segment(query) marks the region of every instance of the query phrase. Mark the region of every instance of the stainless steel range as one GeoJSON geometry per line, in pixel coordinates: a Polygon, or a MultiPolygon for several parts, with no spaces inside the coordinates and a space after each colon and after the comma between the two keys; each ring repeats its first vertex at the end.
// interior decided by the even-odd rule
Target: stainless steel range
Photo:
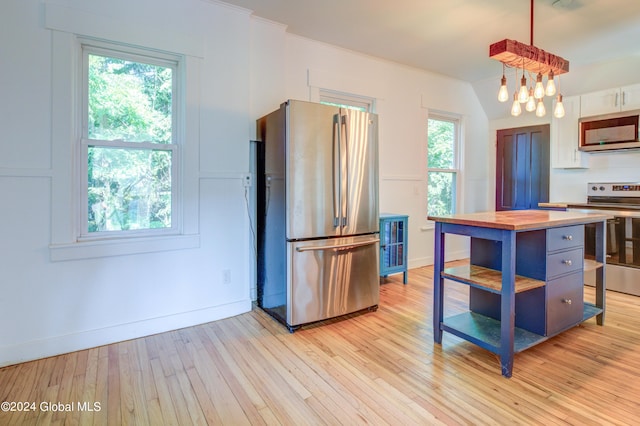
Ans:
{"type": "MultiPolygon", "coordinates": [[[[607,220],[607,263],[605,268],[607,289],[613,290],[640,296],[640,182],[609,183],[589,183],[587,193],[587,203],[583,204],[576,203],[567,205],[568,210],[587,212],[610,213],[614,218],[607,220]]],[[[593,247],[588,243],[594,239],[589,236],[596,230],[586,227],[585,232],[585,251],[587,256],[593,253],[593,247]]],[[[587,284],[593,284],[591,275],[585,274],[585,280],[587,284]]]]}

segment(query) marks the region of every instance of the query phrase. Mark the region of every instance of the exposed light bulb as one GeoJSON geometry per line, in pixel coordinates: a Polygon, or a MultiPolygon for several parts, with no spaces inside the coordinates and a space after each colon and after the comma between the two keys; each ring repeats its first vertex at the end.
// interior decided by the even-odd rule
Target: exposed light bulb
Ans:
{"type": "Polygon", "coordinates": [[[521,103],[526,103],[528,100],[529,96],[529,92],[527,89],[527,85],[526,78],[523,74],[521,81],[521,86],[518,95],[518,101],[521,103]]]}
{"type": "Polygon", "coordinates": [[[507,83],[506,76],[505,78],[504,73],[501,80],[501,85],[498,94],[498,98],[499,102],[505,102],[509,99],[509,95],[506,83],[507,83]]]}
{"type": "Polygon", "coordinates": [[[526,111],[531,112],[535,110],[536,108],[536,101],[534,97],[534,92],[533,87],[530,87],[529,92],[529,98],[525,106],[526,111]]]}
{"type": "Polygon", "coordinates": [[[534,97],[537,99],[541,99],[544,97],[545,93],[545,89],[542,83],[542,74],[538,73],[536,81],[536,83],[534,91],[534,97]]]}
{"type": "Polygon", "coordinates": [[[515,93],[514,94],[514,99],[511,110],[511,115],[514,116],[518,116],[520,115],[522,111],[519,100],[518,101],[518,96],[517,92],[515,93]]]}
{"type": "Polygon", "coordinates": [[[555,95],[556,92],[556,88],[554,80],[554,74],[552,70],[551,70],[548,75],[548,79],[545,91],[546,96],[551,96],[555,95]]]}
{"type": "Polygon", "coordinates": [[[537,104],[536,111],[536,115],[537,117],[541,117],[545,116],[546,112],[546,109],[542,100],[539,100],[537,104]]]}
{"type": "Polygon", "coordinates": [[[562,118],[565,114],[565,110],[562,102],[562,98],[563,98],[561,94],[558,94],[557,99],[556,105],[554,111],[554,117],[558,118],[562,118]]]}

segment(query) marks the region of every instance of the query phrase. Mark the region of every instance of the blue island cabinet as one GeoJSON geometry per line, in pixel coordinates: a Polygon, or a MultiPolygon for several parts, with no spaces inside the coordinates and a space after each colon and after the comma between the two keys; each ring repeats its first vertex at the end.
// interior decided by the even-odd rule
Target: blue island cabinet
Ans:
{"type": "Polygon", "coordinates": [[[408,216],[394,214],[384,213],[380,215],[380,276],[386,277],[391,274],[399,273],[403,273],[403,283],[407,285],[407,256],[408,216]]]}
{"type": "Polygon", "coordinates": [[[444,331],[467,340],[500,356],[502,375],[511,378],[514,355],[594,316],[598,325],[603,325],[605,308],[605,229],[606,215],[537,210],[518,210],[454,215],[428,218],[436,222],[434,259],[434,309],[433,313],[434,341],[440,345],[444,331]],[[445,279],[469,285],[469,311],[444,319],[444,289],[445,279]],[[469,236],[471,245],[469,264],[444,268],[445,238],[446,233],[469,236]],[[595,303],[586,303],[583,297],[584,269],[587,264],[596,271],[596,292],[595,303]],[[595,223],[595,259],[584,260],[584,225],[588,223],[595,223]]]}

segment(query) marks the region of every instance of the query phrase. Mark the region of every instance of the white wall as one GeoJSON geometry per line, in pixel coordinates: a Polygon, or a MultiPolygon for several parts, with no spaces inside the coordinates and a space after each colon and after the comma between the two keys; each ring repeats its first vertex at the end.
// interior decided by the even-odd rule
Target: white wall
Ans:
{"type": "Polygon", "coordinates": [[[249,93],[250,20],[246,11],[197,0],[115,0],[108,2],[93,0],[71,0],[44,3],[40,0],[6,0],[0,5],[0,118],[2,130],[0,153],[0,316],[0,365],[4,365],[215,320],[251,310],[250,273],[253,262],[241,175],[248,171],[250,130],[249,93]],[[78,142],[70,138],[60,140],[60,134],[74,134],[70,112],[53,108],[51,103],[69,105],[74,92],[73,75],[59,72],[59,58],[68,56],[66,40],[72,36],[62,26],[89,36],[114,33],[117,40],[176,53],[184,46],[193,64],[187,103],[189,127],[184,151],[186,184],[183,193],[193,219],[184,230],[188,248],[138,250],[138,254],[107,256],[51,261],[62,251],[78,252],[84,249],[66,232],[76,212],[64,194],[73,190],[72,147],[78,142]],[[229,269],[232,283],[223,285],[222,270],[229,269]]]}
{"type": "MultiPolygon", "coordinates": [[[[587,182],[636,182],[640,180],[640,151],[622,151],[618,152],[582,153],[588,157],[589,168],[585,169],[550,169],[550,202],[586,202],[587,182]]],[[[562,75],[561,87],[564,96],[576,96],[596,91],[640,83],[640,77],[637,72],[640,62],[640,56],[573,67],[569,73],[562,75]]],[[[550,112],[544,118],[537,118],[531,113],[525,113],[515,118],[508,115],[508,106],[504,106],[505,117],[491,120],[489,124],[489,139],[492,151],[491,158],[493,163],[489,168],[490,173],[488,177],[493,184],[492,195],[495,189],[495,152],[496,130],[551,123],[550,112]]],[[[480,85],[475,85],[478,96],[486,92],[485,87],[478,91],[480,85]]],[[[497,87],[493,87],[492,93],[497,95],[497,87]]]]}
{"type": "MultiPolygon", "coordinates": [[[[587,182],[635,182],[640,181],[640,151],[627,151],[625,152],[614,152],[585,154],[588,158],[589,168],[576,170],[552,169],[550,177],[550,201],[567,201],[586,202],[587,182]]],[[[637,71],[640,66],[640,56],[623,58],[602,63],[587,64],[581,67],[577,67],[563,77],[563,84],[568,96],[576,96],[594,91],[613,88],[633,84],[640,83],[640,76],[637,71]]]]}
{"type": "MultiPolygon", "coordinates": [[[[288,98],[317,101],[320,88],[376,98],[376,111],[379,115],[380,169],[380,212],[409,214],[409,267],[431,264],[433,260],[433,228],[426,218],[426,130],[427,110],[432,109],[461,115],[463,124],[464,146],[461,163],[462,167],[463,192],[460,196],[460,212],[469,212],[487,209],[486,182],[487,120],[470,85],[450,78],[363,55],[286,33],[284,29],[273,25],[269,27],[260,22],[263,32],[254,32],[253,45],[274,42],[274,33],[279,31],[286,46],[284,71],[273,75],[286,89],[280,98],[273,92],[272,109],[288,98]]],[[[467,241],[453,238],[448,247],[449,259],[467,256],[467,241]]],[[[268,50],[273,47],[265,44],[261,50],[268,50]]]]}
{"type": "MultiPolygon", "coordinates": [[[[409,214],[409,266],[429,265],[433,258],[433,231],[426,219],[425,145],[427,108],[461,114],[464,132],[461,211],[469,212],[490,209],[487,119],[469,84],[287,34],[283,26],[249,16],[249,11],[206,0],[48,0],[5,0],[0,6],[0,123],[3,130],[0,143],[0,321],[0,366],[215,320],[250,310],[255,278],[253,245],[241,177],[250,170],[250,140],[255,138],[255,119],[273,110],[287,98],[313,99],[319,87],[375,97],[380,117],[381,211],[409,214]],[[74,198],[73,148],[77,142],[74,127],[74,70],[65,60],[72,60],[74,33],[116,39],[121,42],[188,55],[190,81],[187,96],[187,140],[185,146],[185,234],[178,244],[146,249],[118,244],[104,248],[84,246],[73,239],[74,198]],[[223,270],[230,270],[232,284],[223,284],[223,270]]],[[[450,258],[465,256],[467,247],[463,240],[450,244],[450,258]]]]}

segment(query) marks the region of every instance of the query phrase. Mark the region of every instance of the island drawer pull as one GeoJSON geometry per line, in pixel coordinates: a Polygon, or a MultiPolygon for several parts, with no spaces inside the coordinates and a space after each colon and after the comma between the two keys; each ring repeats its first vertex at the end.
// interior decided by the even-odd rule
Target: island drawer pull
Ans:
{"type": "Polygon", "coordinates": [[[573,239],[572,235],[568,234],[570,235],[563,235],[563,237],[561,237],[565,240],[571,241],[573,239]]]}
{"type": "Polygon", "coordinates": [[[563,298],[562,300],[562,304],[563,303],[570,305],[572,304],[572,300],[571,299],[563,298]]]}
{"type": "Polygon", "coordinates": [[[562,263],[568,266],[571,266],[572,264],[572,260],[568,259],[564,259],[566,260],[562,260],[562,263]]]}

